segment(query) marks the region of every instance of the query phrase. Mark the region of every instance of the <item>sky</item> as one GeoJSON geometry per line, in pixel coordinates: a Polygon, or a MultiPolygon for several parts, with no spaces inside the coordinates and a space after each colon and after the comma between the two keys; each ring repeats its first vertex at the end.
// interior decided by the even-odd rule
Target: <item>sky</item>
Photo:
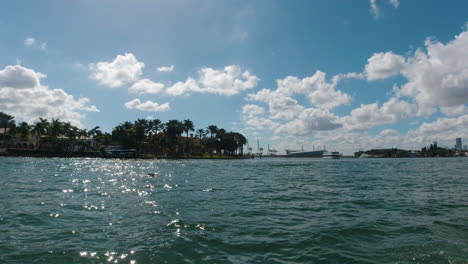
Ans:
{"type": "Polygon", "coordinates": [[[258,141],[266,149],[268,145],[282,153],[286,149],[321,149],[336,150],[346,154],[373,148],[391,148],[418,149],[437,141],[440,146],[453,147],[458,136],[468,141],[468,12],[468,2],[460,0],[448,1],[369,0],[277,1],[273,0],[241,1],[190,0],[159,1],[131,0],[75,1],[5,1],[0,6],[0,110],[14,116],[17,121],[35,122],[39,117],[56,118],[87,129],[97,126],[108,133],[119,123],[140,118],[167,120],[192,120],[198,129],[212,125],[243,133],[255,149],[258,141]]]}

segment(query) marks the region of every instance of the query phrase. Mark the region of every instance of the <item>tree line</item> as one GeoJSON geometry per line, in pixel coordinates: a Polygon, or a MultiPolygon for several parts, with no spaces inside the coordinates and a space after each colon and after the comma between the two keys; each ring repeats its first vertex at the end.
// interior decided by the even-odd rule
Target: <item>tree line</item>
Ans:
{"type": "Polygon", "coordinates": [[[170,120],[165,123],[158,119],[138,119],[134,122],[126,121],[114,127],[110,133],[101,131],[99,126],[89,130],[76,127],[68,122],[63,122],[58,119],[49,120],[41,118],[32,124],[25,122],[16,123],[13,116],[0,112],[0,147],[44,150],[64,153],[82,151],[98,151],[111,146],[118,147],[122,149],[135,149],[138,154],[160,156],[193,156],[216,155],[242,155],[244,145],[248,143],[245,136],[237,132],[227,132],[224,128],[219,128],[215,125],[210,125],[206,129],[202,128],[195,129],[194,123],[189,119],[181,121],[177,120],[170,120]]]}

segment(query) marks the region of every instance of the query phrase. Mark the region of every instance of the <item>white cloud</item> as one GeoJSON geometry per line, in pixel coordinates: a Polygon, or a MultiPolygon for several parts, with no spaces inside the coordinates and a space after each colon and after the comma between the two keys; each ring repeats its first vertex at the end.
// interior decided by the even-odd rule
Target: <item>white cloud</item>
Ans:
{"type": "Polygon", "coordinates": [[[459,106],[454,106],[440,107],[441,112],[449,116],[456,116],[466,114],[468,114],[468,107],[467,107],[464,105],[457,105],[459,106]]]}
{"type": "Polygon", "coordinates": [[[139,62],[134,55],[130,53],[126,53],[125,55],[119,55],[111,62],[98,62],[94,64],[90,64],[89,68],[91,72],[90,78],[98,81],[101,85],[105,85],[111,87],[119,87],[130,82],[136,81],[142,74],[142,70],[145,65],[143,62],[139,62]]]}
{"type": "Polygon", "coordinates": [[[160,104],[150,101],[149,100],[143,103],[138,99],[134,99],[134,100],[128,102],[123,105],[128,109],[136,109],[141,111],[154,112],[162,112],[169,111],[170,109],[169,103],[160,104]]]}
{"type": "Polygon", "coordinates": [[[416,106],[405,101],[400,101],[394,97],[379,107],[377,103],[369,104],[365,105],[363,104],[358,108],[352,110],[349,116],[346,116],[342,118],[343,123],[346,129],[353,130],[361,130],[383,124],[392,124],[411,117],[415,115],[417,110],[416,106]]]}
{"type": "Polygon", "coordinates": [[[166,89],[166,93],[173,96],[178,96],[186,94],[192,92],[201,92],[201,89],[198,84],[196,80],[190,77],[184,82],[178,82],[172,86],[166,89]]]}
{"type": "Polygon", "coordinates": [[[372,81],[392,77],[400,73],[403,68],[405,64],[405,60],[404,57],[395,54],[391,52],[384,53],[376,53],[368,59],[368,62],[365,67],[365,73],[368,81],[372,81]]]}
{"type": "Polygon", "coordinates": [[[0,87],[5,87],[21,89],[26,88],[35,88],[40,86],[40,79],[44,78],[47,76],[39,72],[35,72],[34,70],[23,67],[19,65],[13,66],[7,66],[2,70],[0,70],[0,87]]]}
{"type": "Polygon", "coordinates": [[[229,65],[231,66],[227,66],[222,70],[217,70],[210,68],[205,68],[201,69],[199,81],[202,87],[204,92],[213,93],[223,95],[229,95],[227,96],[238,94],[238,93],[255,87],[259,79],[255,76],[251,75],[249,71],[242,72],[239,67],[234,65],[229,65]]]}
{"type": "Polygon", "coordinates": [[[160,83],[155,83],[148,79],[142,79],[133,84],[129,89],[130,92],[142,94],[156,94],[161,93],[164,89],[164,84],[160,83]]]}
{"type": "Polygon", "coordinates": [[[29,47],[33,45],[35,43],[35,39],[31,37],[29,37],[25,39],[24,42],[25,46],[29,47]]]}
{"type": "MultiPolygon", "coordinates": [[[[456,118],[439,118],[435,121],[430,123],[424,123],[414,132],[421,133],[425,135],[436,135],[443,134],[447,132],[454,131],[466,130],[468,127],[468,115],[464,115],[456,118]]],[[[463,133],[465,134],[468,133],[468,131],[463,133]]]]}
{"type": "Polygon", "coordinates": [[[448,114],[459,114],[464,113],[468,98],[468,31],[460,34],[453,40],[446,44],[435,41],[425,40],[427,52],[425,52],[420,49],[415,52],[414,56],[409,58],[404,68],[401,72],[409,81],[401,87],[398,95],[412,97],[418,105],[419,109],[418,115],[430,116],[440,107],[442,111],[448,114]]]}
{"type": "Polygon", "coordinates": [[[45,42],[43,43],[42,43],[40,47],[42,50],[46,50],[47,48],[47,43],[45,42]]]}
{"type": "Polygon", "coordinates": [[[277,129],[280,124],[267,118],[260,117],[256,116],[253,117],[245,120],[245,123],[248,127],[249,128],[257,130],[267,130],[271,131],[277,129]]]}
{"type": "Polygon", "coordinates": [[[302,136],[310,134],[315,131],[334,130],[343,126],[339,123],[339,118],[332,113],[326,110],[309,108],[301,112],[297,118],[285,124],[280,126],[274,133],[284,133],[290,135],[298,136],[302,136]]]}
{"type": "Polygon", "coordinates": [[[47,77],[43,74],[17,65],[15,66],[8,66],[4,69],[0,71],[0,110],[28,122],[35,122],[39,117],[46,118],[58,118],[64,121],[68,121],[75,125],[82,127],[81,120],[86,117],[82,112],[100,112],[95,106],[89,104],[89,98],[76,98],[61,89],[50,89],[46,86],[40,84],[40,79],[47,77]]]}
{"type": "Polygon", "coordinates": [[[290,96],[297,94],[305,96],[311,104],[320,108],[329,110],[341,105],[347,104],[351,101],[351,97],[347,94],[335,89],[339,81],[346,78],[361,78],[360,74],[348,74],[338,75],[333,78],[332,82],[326,81],[326,74],[320,71],[316,71],[314,75],[302,79],[292,76],[287,76],[286,78],[277,80],[277,90],[264,89],[254,94],[249,94],[248,98],[252,100],[260,101],[268,103],[270,107],[270,112],[275,115],[275,118],[286,119],[292,118],[305,108],[298,104],[296,100],[290,96]]]}
{"type": "Polygon", "coordinates": [[[159,72],[172,72],[174,69],[174,65],[170,65],[172,66],[166,66],[158,67],[157,70],[159,72]]]}
{"type": "Polygon", "coordinates": [[[265,109],[264,108],[257,105],[251,104],[247,104],[242,107],[242,113],[243,115],[248,117],[249,118],[253,118],[254,116],[261,115],[263,114],[265,109]]]}
{"type": "Polygon", "coordinates": [[[267,103],[269,107],[269,112],[272,116],[273,119],[281,119],[290,120],[296,118],[298,114],[304,110],[303,106],[298,104],[297,100],[285,95],[280,92],[267,89],[262,89],[256,93],[248,95],[248,99],[261,102],[267,103]]]}
{"type": "Polygon", "coordinates": [[[380,11],[378,6],[377,5],[376,0],[370,0],[371,10],[371,12],[375,18],[378,18],[380,15],[380,11]]]}
{"type": "Polygon", "coordinates": [[[430,144],[434,141],[438,141],[438,145],[441,146],[451,147],[454,145],[456,137],[468,138],[468,130],[466,129],[468,126],[468,115],[464,115],[454,118],[439,118],[432,122],[426,122],[416,129],[410,131],[405,135],[404,142],[409,145],[411,144],[419,147],[426,146],[430,144]]]}
{"type": "Polygon", "coordinates": [[[399,4],[399,0],[389,0],[389,2],[396,10],[398,8],[400,3],[399,4]]]}
{"type": "Polygon", "coordinates": [[[192,92],[203,93],[211,93],[221,95],[231,96],[239,93],[245,90],[251,89],[255,87],[259,79],[248,71],[241,71],[239,67],[234,65],[231,65],[226,67],[222,70],[217,70],[210,68],[204,68],[199,71],[199,76],[198,81],[190,77],[184,82],[178,82],[165,91],[170,95],[177,96],[187,94],[192,92]]]}
{"type": "Polygon", "coordinates": [[[332,82],[328,82],[326,79],[326,73],[317,70],[312,76],[301,79],[293,76],[289,76],[284,79],[277,80],[277,84],[278,86],[277,91],[285,95],[302,94],[306,96],[311,104],[320,108],[329,110],[341,105],[347,104],[351,101],[351,97],[347,94],[341,91],[336,89],[337,82],[345,76],[345,75],[333,78],[332,82]]]}
{"type": "MultiPolygon", "coordinates": [[[[468,138],[468,114],[454,118],[440,118],[432,122],[426,122],[417,128],[406,133],[402,133],[392,129],[385,129],[374,135],[366,131],[351,131],[344,128],[330,131],[319,131],[314,134],[314,143],[310,142],[303,142],[305,149],[311,149],[311,144],[326,144],[328,149],[337,150],[343,153],[350,154],[358,150],[367,150],[375,148],[392,148],[392,147],[410,150],[417,150],[432,143],[434,141],[438,141],[439,146],[452,147],[457,137],[468,138]]],[[[284,146],[293,140],[293,138],[286,141],[279,142],[278,145],[284,146]]]]}
{"type": "Polygon", "coordinates": [[[333,77],[331,81],[327,81],[325,73],[318,71],[311,76],[302,79],[292,76],[287,76],[286,78],[277,80],[277,90],[263,89],[253,94],[248,94],[247,100],[262,102],[267,104],[269,117],[265,118],[258,118],[244,115],[244,119],[246,124],[251,127],[265,127],[269,129],[276,128],[273,133],[297,136],[302,136],[314,133],[318,131],[331,130],[337,129],[341,127],[340,118],[328,110],[343,104],[347,104],[351,100],[350,96],[335,88],[340,80],[351,78],[363,78],[362,74],[353,73],[345,74],[340,74],[333,77]],[[302,105],[292,96],[300,95],[305,97],[314,106],[319,108],[308,108],[302,105]],[[264,126],[270,122],[276,125],[264,126]]]}

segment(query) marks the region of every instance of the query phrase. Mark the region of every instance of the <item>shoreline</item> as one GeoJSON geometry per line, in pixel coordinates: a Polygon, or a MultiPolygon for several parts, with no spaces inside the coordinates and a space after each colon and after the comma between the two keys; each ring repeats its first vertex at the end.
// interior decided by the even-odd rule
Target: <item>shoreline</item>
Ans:
{"type": "Polygon", "coordinates": [[[131,156],[107,156],[103,155],[99,152],[81,153],[74,154],[60,153],[49,153],[45,151],[38,151],[40,153],[33,153],[37,151],[31,151],[27,151],[27,153],[18,153],[4,152],[0,152],[0,157],[21,157],[44,158],[90,158],[113,159],[153,159],[160,160],[164,159],[169,160],[192,159],[196,159],[201,160],[201,159],[212,160],[231,160],[248,159],[252,158],[249,156],[188,156],[154,156],[150,154],[146,154],[131,156]]]}

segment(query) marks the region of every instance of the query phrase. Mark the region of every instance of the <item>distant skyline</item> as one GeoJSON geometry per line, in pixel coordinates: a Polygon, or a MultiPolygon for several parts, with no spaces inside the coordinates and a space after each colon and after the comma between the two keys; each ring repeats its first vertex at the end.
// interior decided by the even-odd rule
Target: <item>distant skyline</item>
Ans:
{"type": "Polygon", "coordinates": [[[265,150],[267,145],[282,152],[285,148],[296,149],[303,145],[305,149],[326,145],[329,150],[337,150],[346,154],[362,149],[390,147],[417,149],[437,141],[440,146],[453,147],[456,138],[468,139],[468,1],[361,0],[285,1],[264,0],[256,1],[109,1],[6,1],[0,11],[0,109],[21,121],[34,122],[38,117],[57,118],[88,129],[98,125],[107,132],[122,122],[145,118],[192,120],[198,129],[212,124],[243,133],[254,147],[258,139],[265,150]]]}

